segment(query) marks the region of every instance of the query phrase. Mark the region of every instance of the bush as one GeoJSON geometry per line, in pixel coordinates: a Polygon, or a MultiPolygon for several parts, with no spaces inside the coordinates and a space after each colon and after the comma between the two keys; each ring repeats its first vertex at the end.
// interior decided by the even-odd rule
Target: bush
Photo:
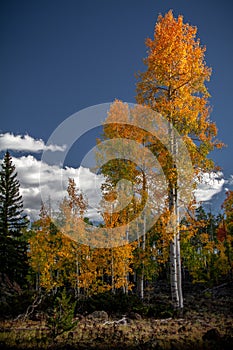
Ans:
{"type": "Polygon", "coordinates": [[[80,303],[76,311],[83,314],[86,313],[91,313],[97,310],[101,310],[106,311],[109,315],[118,314],[125,314],[131,312],[137,312],[143,314],[145,307],[142,301],[138,296],[130,294],[128,295],[120,292],[113,295],[110,291],[105,293],[102,293],[91,297],[87,299],[80,303]]]}
{"type": "Polygon", "coordinates": [[[110,315],[119,315],[132,313],[137,313],[144,317],[148,317],[165,318],[173,316],[173,309],[171,304],[166,300],[163,301],[155,299],[153,303],[148,304],[148,303],[142,301],[137,295],[131,294],[127,295],[122,293],[112,294],[111,292],[107,292],[93,296],[82,302],[76,312],[84,314],[87,313],[91,313],[97,310],[101,310],[105,311],[110,315]]]}
{"type": "Polygon", "coordinates": [[[50,332],[50,337],[55,341],[56,337],[60,335],[67,331],[69,331],[76,326],[77,322],[73,320],[74,316],[75,306],[76,308],[76,302],[73,303],[70,301],[71,297],[68,297],[65,290],[63,290],[60,296],[56,297],[54,304],[52,309],[49,309],[47,314],[46,321],[48,327],[50,332]]]}

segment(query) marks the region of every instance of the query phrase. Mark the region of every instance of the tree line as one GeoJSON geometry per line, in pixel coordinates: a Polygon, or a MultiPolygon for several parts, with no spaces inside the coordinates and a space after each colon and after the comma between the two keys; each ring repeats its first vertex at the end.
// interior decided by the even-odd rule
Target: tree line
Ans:
{"type": "MultiPolygon", "coordinates": [[[[6,278],[17,283],[21,289],[29,288],[36,293],[51,293],[55,295],[60,289],[72,290],[75,298],[87,297],[106,292],[130,294],[136,294],[143,298],[151,286],[159,279],[165,279],[168,283],[170,271],[170,247],[171,235],[166,229],[169,217],[169,210],[165,211],[156,223],[145,235],[132,242],[127,242],[123,245],[111,248],[92,248],[73,239],[71,230],[75,232],[75,236],[84,234],[85,211],[88,206],[82,194],[77,188],[73,179],[69,179],[66,198],[61,202],[59,211],[57,215],[57,225],[55,218],[50,216],[49,209],[42,205],[39,220],[32,223],[30,229],[22,208],[22,199],[19,193],[19,182],[8,151],[4,158],[0,174],[1,202],[0,213],[1,235],[0,247],[1,251],[1,284],[6,278]]],[[[191,205],[180,225],[181,238],[182,274],[183,279],[197,283],[203,283],[210,286],[219,283],[224,278],[231,278],[233,262],[233,240],[232,221],[233,211],[232,207],[233,199],[233,192],[229,191],[223,204],[224,214],[214,215],[204,210],[202,206],[196,207],[191,205]]],[[[112,226],[117,225],[120,216],[116,214],[113,218],[106,218],[106,225],[112,226]]]]}

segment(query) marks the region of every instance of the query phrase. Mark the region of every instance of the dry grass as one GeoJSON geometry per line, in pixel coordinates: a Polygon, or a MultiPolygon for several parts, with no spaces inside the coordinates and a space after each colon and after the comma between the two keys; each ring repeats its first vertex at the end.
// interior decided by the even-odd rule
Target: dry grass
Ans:
{"type": "Polygon", "coordinates": [[[213,295],[206,294],[195,297],[191,296],[186,301],[186,309],[182,318],[157,319],[153,318],[145,318],[138,320],[127,319],[127,325],[115,324],[106,324],[105,326],[103,321],[86,317],[82,317],[75,328],[71,331],[64,334],[56,339],[56,344],[50,339],[48,330],[44,321],[5,321],[0,323],[0,348],[5,349],[78,349],[91,349],[114,350],[153,349],[176,350],[180,349],[205,350],[209,349],[214,350],[222,350],[233,349],[233,318],[232,297],[223,297],[213,298],[213,295]]]}
{"type": "Polygon", "coordinates": [[[48,331],[44,323],[28,321],[26,322],[1,322],[0,344],[6,348],[31,349],[63,348],[84,349],[187,349],[226,349],[226,345],[230,349],[233,344],[232,323],[232,317],[219,314],[214,317],[193,312],[183,318],[177,319],[165,319],[161,320],[153,319],[131,320],[125,325],[117,325],[115,324],[105,325],[101,322],[92,320],[86,318],[82,319],[73,331],[68,333],[57,339],[56,345],[48,338],[48,331]],[[218,338],[211,341],[203,341],[202,338],[207,331],[215,328],[219,333],[218,338]]]}

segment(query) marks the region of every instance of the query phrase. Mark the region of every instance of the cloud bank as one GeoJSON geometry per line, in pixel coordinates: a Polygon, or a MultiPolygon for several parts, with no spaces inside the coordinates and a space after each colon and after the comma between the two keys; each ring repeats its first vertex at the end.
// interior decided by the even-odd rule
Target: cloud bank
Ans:
{"type": "Polygon", "coordinates": [[[213,172],[209,173],[201,173],[200,176],[199,180],[197,182],[197,188],[194,192],[195,198],[197,202],[201,202],[210,201],[213,197],[215,195],[221,192],[226,181],[223,177],[223,173],[221,172],[213,172]]]}
{"type": "MultiPolygon", "coordinates": [[[[101,199],[101,186],[104,180],[104,176],[95,174],[88,168],[80,167],[76,169],[71,167],[60,168],[60,167],[43,163],[31,155],[28,156],[14,157],[12,159],[17,171],[20,184],[20,190],[23,197],[25,210],[28,215],[33,219],[37,218],[42,200],[45,202],[51,202],[52,209],[56,210],[61,201],[67,194],[66,190],[69,178],[73,178],[75,181],[78,188],[82,190],[88,200],[89,206],[87,216],[94,221],[100,220],[100,216],[98,212],[99,203],[101,199]]],[[[195,197],[198,202],[210,201],[214,196],[223,190],[225,181],[222,176],[222,173],[203,173],[195,191],[195,197]]]]}
{"type": "Polygon", "coordinates": [[[13,151],[20,151],[36,153],[44,151],[48,151],[48,150],[52,152],[59,151],[63,151],[66,149],[66,145],[45,145],[44,141],[41,139],[37,140],[28,135],[15,135],[12,133],[7,132],[9,133],[0,134],[0,151],[12,150],[13,151]]]}
{"type": "Polygon", "coordinates": [[[101,198],[101,192],[100,188],[103,181],[103,176],[96,175],[87,168],[81,167],[77,169],[70,167],[60,168],[59,166],[47,164],[35,158],[31,153],[39,153],[45,151],[57,152],[58,151],[62,152],[66,149],[66,145],[56,145],[54,144],[46,145],[42,139],[36,139],[28,135],[16,135],[8,132],[0,134],[0,151],[4,151],[9,150],[13,155],[12,160],[17,172],[20,185],[20,189],[23,199],[25,212],[27,213],[31,220],[37,220],[42,201],[46,203],[50,202],[52,210],[57,210],[60,203],[67,194],[68,178],[74,178],[77,185],[83,192],[88,200],[89,206],[87,216],[94,220],[99,220],[100,216],[97,211],[99,202],[101,198]],[[29,155],[17,156],[18,151],[19,151],[29,155]]]}
{"type": "Polygon", "coordinates": [[[97,211],[99,202],[101,198],[101,185],[103,181],[103,176],[94,174],[89,168],[80,167],[77,169],[70,167],[61,168],[57,166],[52,166],[41,162],[31,155],[18,157],[12,157],[12,160],[16,167],[19,183],[20,181],[20,191],[23,197],[25,211],[33,221],[37,218],[42,201],[46,203],[50,202],[52,210],[57,210],[60,203],[67,194],[66,188],[67,188],[69,178],[74,178],[78,188],[82,190],[88,201],[89,206],[87,216],[94,220],[99,220],[100,217],[97,211]]]}
{"type": "MultiPolygon", "coordinates": [[[[11,158],[16,167],[20,184],[20,190],[23,197],[25,211],[29,216],[33,220],[37,219],[42,201],[46,203],[50,202],[52,210],[57,210],[60,203],[67,194],[66,190],[69,178],[74,178],[78,188],[82,190],[88,200],[89,206],[87,215],[91,220],[98,221],[102,218],[98,212],[99,204],[101,197],[101,186],[104,180],[104,176],[95,174],[88,168],[81,167],[75,168],[66,166],[62,168],[56,165],[50,165],[41,161],[36,159],[32,154],[19,157],[15,156],[11,158]]],[[[11,133],[0,134],[0,151],[21,151],[25,153],[37,153],[49,150],[52,152],[60,151],[61,152],[66,149],[66,145],[46,145],[42,139],[37,140],[28,135],[15,135],[11,133]]],[[[224,180],[222,172],[202,173],[197,183],[197,188],[194,192],[195,197],[197,202],[204,202],[209,201],[217,194],[222,192],[224,184],[233,185],[233,176],[228,180],[224,180]]]]}

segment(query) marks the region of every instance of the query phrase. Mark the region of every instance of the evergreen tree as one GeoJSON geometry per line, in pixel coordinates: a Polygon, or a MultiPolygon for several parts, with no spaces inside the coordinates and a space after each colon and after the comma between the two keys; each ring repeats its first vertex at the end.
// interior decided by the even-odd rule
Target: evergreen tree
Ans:
{"type": "Polygon", "coordinates": [[[10,153],[7,151],[1,164],[0,177],[0,271],[2,276],[7,276],[11,279],[21,284],[26,274],[27,268],[27,244],[24,238],[23,230],[27,225],[28,221],[23,213],[23,202],[19,190],[20,185],[15,170],[10,153]]]}

